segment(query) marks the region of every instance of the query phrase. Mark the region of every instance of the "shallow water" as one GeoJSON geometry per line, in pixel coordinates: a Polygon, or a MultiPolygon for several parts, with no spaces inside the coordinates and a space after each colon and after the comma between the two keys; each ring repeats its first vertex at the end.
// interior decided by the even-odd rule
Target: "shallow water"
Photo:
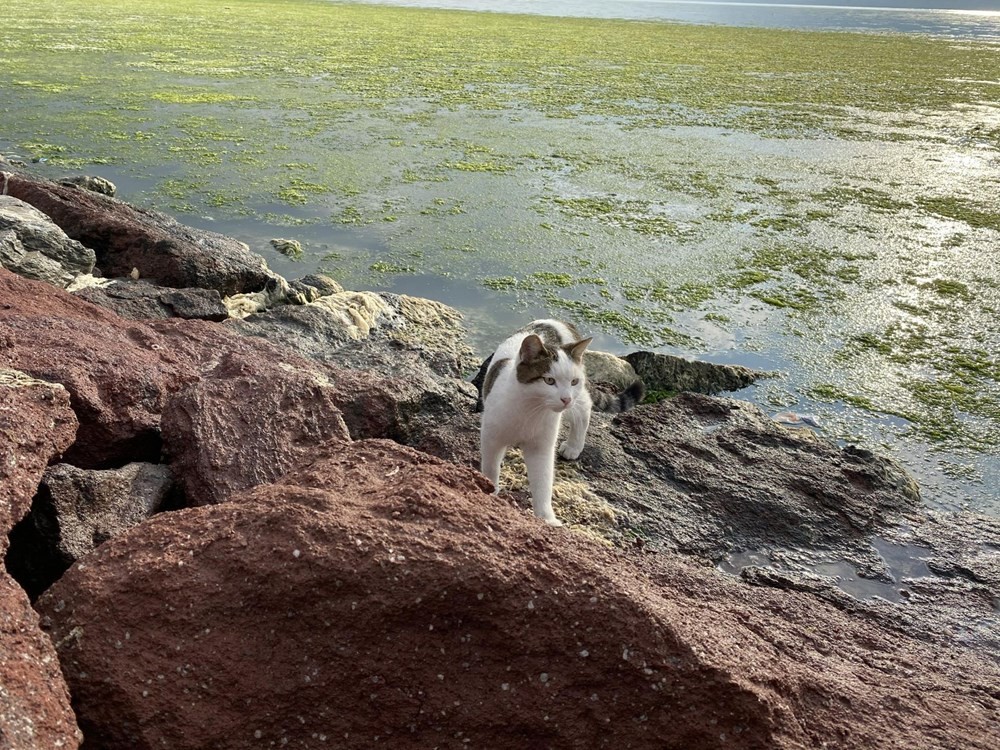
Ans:
{"type": "Polygon", "coordinates": [[[600,347],[617,352],[643,347],[783,372],[744,394],[774,412],[792,409],[821,416],[825,434],[898,456],[918,478],[930,506],[1000,513],[1000,367],[994,353],[1000,349],[1000,169],[1000,61],[990,47],[918,39],[472,14],[309,3],[231,3],[209,15],[195,2],[71,2],[15,2],[0,49],[4,150],[43,160],[36,166],[54,175],[78,169],[112,178],[126,200],[167,210],[182,221],[242,238],[287,277],[322,269],[353,288],[382,289],[434,297],[461,309],[483,354],[512,328],[537,315],[561,315],[597,334],[600,347]],[[301,240],[307,257],[297,264],[269,248],[274,236],[301,240]]]}

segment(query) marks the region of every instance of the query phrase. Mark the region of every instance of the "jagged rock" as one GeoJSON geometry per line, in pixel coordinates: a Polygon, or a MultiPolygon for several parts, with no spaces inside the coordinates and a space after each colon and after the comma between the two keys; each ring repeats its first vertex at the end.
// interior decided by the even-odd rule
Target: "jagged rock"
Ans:
{"type": "Polygon", "coordinates": [[[104,178],[98,176],[82,175],[76,175],[60,178],[59,184],[71,186],[113,197],[117,191],[117,187],[110,181],[104,178]]]}
{"type": "Polygon", "coordinates": [[[108,311],[45,284],[29,281],[0,269],[0,299],[10,300],[0,308],[0,357],[32,375],[63,384],[70,392],[80,424],[77,441],[66,451],[66,461],[84,468],[105,468],[135,461],[159,462],[161,450],[160,418],[166,398],[211,371],[226,354],[250,362],[258,360],[304,372],[317,368],[283,348],[255,338],[239,335],[228,327],[203,321],[176,319],[129,322],[108,311]]]}
{"type": "Polygon", "coordinates": [[[64,289],[77,274],[87,274],[94,270],[95,252],[70,238],[44,214],[29,204],[8,195],[0,195],[0,265],[26,277],[50,282],[64,289]],[[14,240],[7,236],[7,231],[14,233],[14,240]]]}
{"type": "Polygon", "coordinates": [[[778,750],[827,744],[850,750],[875,747],[888,735],[899,748],[954,747],[986,750],[1000,738],[995,720],[1000,669],[971,654],[942,649],[859,622],[808,594],[754,587],[675,559],[623,557],[563,530],[553,530],[487,493],[481,476],[382,440],[326,447],[310,465],[249,493],[242,501],[164,514],[105,544],[56,583],[37,604],[56,642],[87,740],[106,750],[245,748],[258,744],[309,748],[326,740],[346,749],[384,743],[395,748],[458,747],[673,747],[697,750],[730,746],[778,750]]]}
{"type": "Polygon", "coordinates": [[[52,284],[61,288],[65,288],[74,280],[74,275],[65,269],[57,262],[43,255],[37,251],[26,251],[17,235],[11,230],[0,231],[0,266],[26,278],[42,281],[52,284]]]}
{"type": "Polygon", "coordinates": [[[661,392],[669,394],[687,391],[711,395],[739,390],[770,374],[735,365],[723,365],[644,351],[629,353],[625,358],[645,384],[649,393],[661,392]]]}
{"type": "MultiPolygon", "coordinates": [[[[39,629],[37,616],[31,607],[27,595],[4,570],[0,567],[0,747],[4,750],[35,750],[60,747],[71,749],[78,748],[81,738],[69,701],[69,694],[50,639],[39,629]]],[[[56,457],[72,442],[76,426],[67,391],[59,385],[40,381],[24,373],[0,368],[0,558],[7,555],[9,529],[27,513],[47,462],[56,457]]]]}
{"type": "Polygon", "coordinates": [[[278,252],[296,261],[301,260],[303,256],[303,250],[300,241],[281,238],[270,239],[271,246],[278,252]]]}
{"type": "Polygon", "coordinates": [[[111,309],[121,317],[135,320],[173,317],[221,321],[230,317],[218,291],[206,289],[178,289],[159,287],[147,282],[128,279],[118,279],[107,284],[86,287],[74,292],[78,296],[100,306],[111,309]]]}
{"type": "Polygon", "coordinates": [[[896,463],[865,451],[800,436],[775,424],[758,408],[746,402],[685,393],[675,398],[620,414],[611,422],[610,429],[591,429],[590,442],[580,460],[580,467],[597,494],[634,515],[633,523],[658,544],[718,562],[735,550],[775,547],[845,550],[865,544],[866,536],[887,523],[890,515],[916,507],[920,494],[913,480],[896,463]]]}
{"type": "Polygon", "coordinates": [[[439,303],[399,295],[347,292],[326,296],[313,304],[302,306],[283,306],[233,323],[237,331],[282,343],[307,358],[336,367],[340,407],[353,438],[387,437],[463,464],[478,464],[478,424],[471,415],[476,392],[461,379],[471,359],[458,313],[439,303]]]}
{"type": "Polygon", "coordinates": [[[158,462],[160,453],[159,416],[166,393],[197,377],[190,364],[169,351],[162,336],[142,323],[125,321],[112,313],[43,283],[28,281],[0,269],[0,298],[8,302],[0,308],[0,357],[38,378],[60,383],[68,389],[80,425],[76,442],[66,451],[65,460],[85,468],[102,468],[134,461],[158,462]]]}
{"type": "MultiPolygon", "coordinates": [[[[441,377],[461,377],[473,366],[472,353],[466,342],[460,313],[438,302],[397,294],[364,292],[334,292],[306,306],[279,307],[244,319],[236,327],[244,333],[283,342],[307,358],[333,362],[358,369],[378,370],[367,363],[372,355],[393,359],[400,350],[413,352],[441,377]]],[[[401,367],[386,361],[391,373],[411,372],[408,364],[401,367]]]]}
{"type": "Polygon", "coordinates": [[[316,368],[303,370],[286,363],[224,354],[217,365],[204,378],[171,397],[165,405],[161,426],[165,450],[185,487],[188,504],[202,505],[234,499],[250,487],[271,482],[299,463],[307,459],[317,447],[328,441],[347,442],[351,438],[336,403],[341,396],[340,384],[336,384],[316,368]]]}
{"type": "Polygon", "coordinates": [[[27,514],[45,468],[50,460],[62,454],[73,442],[77,427],[77,421],[71,408],[69,392],[59,384],[40,380],[24,372],[8,368],[0,368],[0,473],[0,558],[7,552],[7,532],[27,514]]]}
{"type": "Polygon", "coordinates": [[[61,671],[55,649],[50,639],[39,627],[39,617],[32,608],[27,595],[4,570],[0,567],[0,749],[5,750],[38,750],[52,748],[75,750],[79,747],[82,739],[70,702],[69,692],[61,671]]]}
{"type": "Polygon", "coordinates": [[[572,469],[572,480],[613,511],[616,525],[600,533],[620,545],[634,538],[656,549],[678,551],[735,572],[757,569],[747,582],[810,591],[861,617],[919,638],[947,644],[961,642],[981,650],[1000,652],[1000,621],[991,592],[1000,589],[1000,522],[970,514],[933,514],[921,507],[918,485],[896,462],[852,446],[844,447],[782,428],[749,403],[688,393],[658,404],[642,406],[608,421],[600,415],[592,422],[587,446],[576,465],[559,461],[556,476],[572,469]],[[902,610],[886,603],[890,601],[906,606],[902,610]]]}
{"type": "Polygon", "coordinates": [[[58,464],[47,469],[31,507],[31,512],[10,534],[11,544],[7,562],[8,570],[32,597],[37,597],[73,563],[107,540],[124,532],[151,516],[161,508],[173,487],[173,476],[166,466],[146,463],[133,463],[115,470],[86,470],[67,464],[58,464]]]}
{"type": "Polygon", "coordinates": [[[343,292],[343,287],[333,279],[323,274],[309,274],[290,282],[291,289],[296,293],[302,295],[306,302],[312,302],[322,297],[343,292]]]}
{"type": "Polygon", "coordinates": [[[66,234],[96,251],[98,265],[107,277],[125,277],[137,268],[141,278],[166,286],[181,288],[196,287],[215,290],[224,295],[259,291],[275,276],[261,257],[252,253],[244,243],[215,233],[188,227],[159,212],[138,208],[108,196],[16,173],[8,175],[7,193],[34,206],[52,219],[66,234]]]}

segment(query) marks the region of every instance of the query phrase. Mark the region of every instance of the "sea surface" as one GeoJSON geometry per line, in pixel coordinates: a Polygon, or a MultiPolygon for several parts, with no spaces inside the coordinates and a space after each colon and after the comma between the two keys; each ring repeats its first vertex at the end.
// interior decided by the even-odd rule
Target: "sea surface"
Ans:
{"type": "Polygon", "coordinates": [[[671,21],[685,23],[812,30],[911,33],[949,37],[967,37],[1000,43],[1000,3],[995,0],[884,0],[868,4],[858,0],[825,0],[821,2],[758,2],[751,0],[359,0],[364,3],[400,6],[445,8],[477,11],[576,17],[671,21]]]}
{"type": "Polygon", "coordinates": [[[1000,15],[981,0],[880,0],[877,8],[830,0],[820,5],[739,2],[402,0],[200,3],[195,0],[7,0],[0,44],[0,153],[19,156],[52,178],[77,170],[116,182],[122,199],[243,240],[288,279],[321,270],[351,288],[412,294],[442,301],[463,312],[472,344],[483,357],[510,331],[537,316],[564,316],[596,337],[595,347],[616,353],[647,349],[781,373],[739,394],[772,413],[791,410],[819,417],[822,435],[898,458],[917,479],[929,508],[1000,513],[1000,164],[1000,15]],[[306,251],[298,262],[272,250],[271,238],[296,238],[306,251]]]}

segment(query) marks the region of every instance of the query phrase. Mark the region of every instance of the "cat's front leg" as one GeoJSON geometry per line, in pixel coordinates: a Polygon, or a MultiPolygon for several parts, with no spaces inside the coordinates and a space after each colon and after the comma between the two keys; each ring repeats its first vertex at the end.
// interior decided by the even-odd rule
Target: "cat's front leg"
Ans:
{"type": "Polygon", "coordinates": [[[522,446],[534,511],[536,515],[550,525],[555,526],[563,525],[556,517],[552,508],[552,495],[554,464],[554,453],[552,449],[552,441],[543,446],[522,446]]]}
{"type": "Polygon", "coordinates": [[[501,466],[506,450],[506,446],[502,442],[490,439],[484,435],[481,438],[481,471],[494,485],[493,495],[498,495],[500,490],[499,479],[501,466]]]}
{"type": "Polygon", "coordinates": [[[573,405],[564,415],[568,423],[569,428],[567,438],[559,447],[559,455],[568,460],[576,460],[583,450],[590,420],[592,403],[588,393],[584,390],[576,400],[573,405]]]}

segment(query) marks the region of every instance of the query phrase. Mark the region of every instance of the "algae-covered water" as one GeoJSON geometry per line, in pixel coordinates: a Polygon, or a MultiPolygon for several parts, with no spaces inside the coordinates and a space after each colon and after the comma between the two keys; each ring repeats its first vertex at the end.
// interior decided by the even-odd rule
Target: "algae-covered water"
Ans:
{"type": "Polygon", "coordinates": [[[288,277],[323,269],[350,287],[400,291],[434,297],[462,309],[483,353],[513,327],[541,313],[570,318],[612,352],[648,348],[783,372],[745,394],[767,409],[818,413],[826,434],[896,455],[918,476],[930,505],[1000,513],[1000,152],[1000,48],[987,42],[903,35],[812,32],[477,13],[291,0],[196,2],[189,0],[7,0],[0,38],[0,149],[32,159],[48,174],[82,171],[110,177],[124,199],[239,237],[288,277]],[[269,248],[275,236],[301,240],[305,257],[295,263],[269,248]]]}

